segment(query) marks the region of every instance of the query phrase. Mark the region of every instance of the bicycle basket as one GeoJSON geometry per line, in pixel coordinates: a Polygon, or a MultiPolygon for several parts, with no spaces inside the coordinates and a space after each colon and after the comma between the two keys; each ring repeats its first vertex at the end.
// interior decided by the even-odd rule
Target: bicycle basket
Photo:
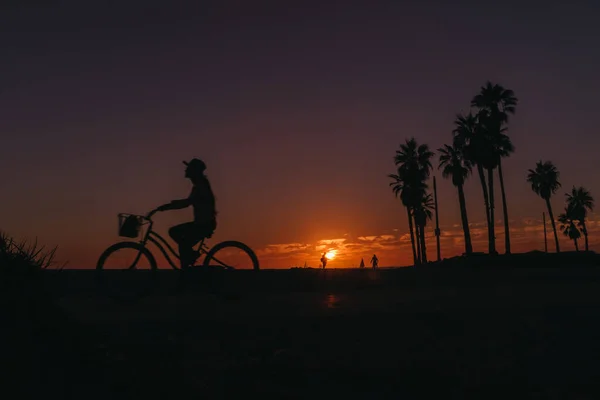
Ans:
{"type": "Polygon", "coordinates": [[[134,215],[120,214],[119,217],[119,236],[131,238],[137,238],[140,232],[141,224],[138,216],[134,215]]]}

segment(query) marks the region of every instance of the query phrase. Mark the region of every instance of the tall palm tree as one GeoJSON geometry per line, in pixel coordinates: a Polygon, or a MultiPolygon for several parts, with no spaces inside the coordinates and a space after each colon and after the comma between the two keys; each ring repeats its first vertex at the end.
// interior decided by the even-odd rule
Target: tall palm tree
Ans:
{"type": "Polygon", "coordinates": [[[492,83],[488,80],[485,85],[480,88],[480,92],[471,100],[471,106],[474,107],[490,116],[496,122],[503,123],[508,121],[509,116],[515,113],[518,100],[515,96],[514,91],[505,88],[501,85],[492,83]]]}
{"type": "Polygon", "coordinates": [[[415,244],[415,239],[413,223],[413,217],[411,205],[412,197],[410,193],[410,189],[405,186],[403,181],[399,175],[391,174],[387,176],[393,180],[390,184],[394,193],[396,197],[400,197],[402,203],[406,209],[407,213],[409,228],[412,249],[414,266],[418,263],[417,254],[415,244]]]}
{"type": "Polygon", "coordinates": [[[425,227],[427,223],[427,220],[431,220],[432,216],[432,210],[434,210],[434,204],[432,196],[430,193],[424,193],[420,200],[418,204],[415,206],[414,211],[415,222],[418,229],[419,234],[420,246],[421,254],[420,254],[422,264],[427,262],[426,246],[425,237],[425,227]]]}
{"type": "MultiPolygon", "coordinates": [[[[494,169],[499,166],[503,144],[508,141],[508,137],[502,133],[495,135],[490,134],[486,125],[480,122],[481,117],[477,117],[477,122],[476,133],[472,142],[475,144],[470,146],[469,152],[475,153],[477,161],[478,172],[483,176],[485,170],[488,176],[487,183],[487,188],[488,202],[487,207],[488,229],[488,250],[489,254],[497,254],[495,243],[495,206],[494,183],[494,169]]],[[[485,179],[481,179],[482,186],[486,185],[485,179]]]]}
{"type": "Polygon", "coordinates": [[[405,179],[421,180],[429,177],[432,168],[431,159],[435,154],[429,150],[429,146],[425,144],[418,145],[417,140],[413,137],[406,140],[405,143],[400,145],[400,149],[396,151],[396,154],[394,158],[395,164],[398,168],[399,174],[405,177],[405,179]]]}
{"type": "Polygon", "coordinates": [[[422,257],[421,242],[420,238],[421,238],[419,226],[416,223],[416,221],[417,217],[413,209],[413,216],[415,219],[415,223],[416,227],[415,232],[416,241],[417,259],[417,263],[420,265],[422,262],[422,257]]]}
{"type": "Polygon", "coordinates": [[[478,110],[477,115],[478,121],[483,127],[486,133],[488,140],[495,142],[493,156],[494,162],[486,168],[488,171],[488,178],[490,202],[489,210],[490,214],[490,226],[488,230],[490,238],[490,252],[495,252],[494,213],[494,198],[493,171],[497,166],[498,170],[501,190],[503,207],[505,238],[505,253],[510,254],[510,240],[509,221],[506,200],[506,196],[502,171],[501,158],[509,156],[514,150],[511,143],[509,151],[507,148],[498,148],[498,144],[506,141],[509,138],[504,134],[504,138],[500,137],[507,129],[503,126],[508,123],[509,115],[514,114],[518,100],[515,96],[513,91],[498,84],[493,84],[488,81],[485,85],[480,88],[480,92],[472,100],[470,105],[478,110]]]}
{"type": "Polygon", "coordinates": [[[490,202],[487,185],[484,173],[484,165],[487,159],[491,159],[491,152],[486,142],[484,133],[479,124],[476,116],[470,113],[466,115],[458,114],[454,122],[455,128],[453,131],[453,145],[461,151],[464,156],[471,164],[476,166],[482,189],[483,195],[488,233],[491,225],[490,218],[490,202]]]}
{"type": "Polygon", "coordinates": [[[579,249],[577,240],[581,237],[581,233],[575,223],[577,218],[572,207],[567,206],[565,209],[565,212],[559,215],[558,220],[561,224],[559,228],[563,233],[566,236],[573,240],[577,252],[579,249]]]}
{"type": "Polygon", "coordinates": [[[495,142],[496,152],[498,156],[497,165],[500,185],[504,220],[505,242],[505,254],[511,254],[510,236],[509,225],[509,220],[506,199],[506,195],[503,176],[502,163],[502,159],[510,156],[515,150],[514,146],[508,136],[501,132],[496,138],[495,142]]]}
{"type": "Polygon", "coordinates": [[[594,200],[589,191],[583,187],[577,188],[573,186],[571,193],[566,193],[566,196],[568,207],[572,209],[573,214],[576,220],[578,220],[581,226],[585,241],[585,251],[589,251],[588,238],[588,233],[585,221],[587,216],[587,212],[593,210],[594,204],[594,200]]]}
{"type": "MultiPolygon", "coordinates": [[[[412,217],[415,218],[414,209],[419,205],[427,186],[426,182],[429,177],[432,166],[431,159],[435,154],[429,150],[428,145],[424,144],[419,145],[414,137],[405,141],[396,152],[394,159],[395,164],[398,170],[397,176],[401,181],[406,191],[406,201],[412,211],[412,217]]],[[[415,261],[419,262],[421,257],[422,251],[416,251],[417,256],[415,261]]],[[[422,241],[417,238],[417,247],[421,247],[422,241]]],[[[420,234],[417,229],[417,236],[420,234]]]]}
{"type": "Polygon", "coordinates": [[[531,184],[532,190],[544,200],[545,200],[554,233],[555,243],[557,254],[560,250],[555,222],[550,201],[551,196],[561,187],[559,180],[559,172],[556,167],[552,162],[548,161],[544,162],[540,161],[536,163],[535,171],[530,169],[528,171],[527,181],[531,184]]]}
{"type": "Polygon", "coordinates": [[[442,169],[442,176],[445,178],[451,178],[454,186],[457,187],[465,245],[465,253],[470,254],[473,252],[468,221],[466,203],[464,192],[464,184],[471,172],[472,168],[471,162],[464,157],[461,148],[455,145],[451,146],[446,144],[441,148],[437,149],[440,155],[438,169],[442,169]]]}

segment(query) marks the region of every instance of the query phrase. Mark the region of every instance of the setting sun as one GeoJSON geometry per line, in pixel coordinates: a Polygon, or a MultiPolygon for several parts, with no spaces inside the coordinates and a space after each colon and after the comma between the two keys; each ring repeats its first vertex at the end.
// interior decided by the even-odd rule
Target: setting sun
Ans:
{"type": "Polygon", "coordinates": [[[337,250],[331,250],[326,253],[326,258],[330,260],[333,260],[335,257],[337,253],[337,250]]]}

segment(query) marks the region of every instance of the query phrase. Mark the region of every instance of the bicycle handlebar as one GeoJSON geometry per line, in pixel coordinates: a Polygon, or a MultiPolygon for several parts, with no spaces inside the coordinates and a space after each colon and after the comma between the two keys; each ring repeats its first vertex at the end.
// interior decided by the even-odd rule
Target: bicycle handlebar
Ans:
{"type": "Polygon", "coordinates": [[[152,221],[151,217],[155,212],[156,211],[152,211],[145,215],[141,215],[124,213],[119,213],[119,216],[124,217],[131,216],[138,217],[138,218],[150,221],[152,221]]]}

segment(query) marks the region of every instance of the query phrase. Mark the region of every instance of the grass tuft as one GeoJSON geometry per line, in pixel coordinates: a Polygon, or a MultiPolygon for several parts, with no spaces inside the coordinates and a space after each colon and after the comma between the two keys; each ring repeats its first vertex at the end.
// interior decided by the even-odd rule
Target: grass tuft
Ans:
{"type": "Polygon", "coordinates": [[[60,269],[64,268],[64,264],[59,266],[55,261],[56,247],[49,249],[42,245],[39,245],[37,239],[33,241],[23,240],[17,241],[6,233],[0,231],[0,272],[5,273],[24,273],[33,272],[54,267],[60,269]]]}

